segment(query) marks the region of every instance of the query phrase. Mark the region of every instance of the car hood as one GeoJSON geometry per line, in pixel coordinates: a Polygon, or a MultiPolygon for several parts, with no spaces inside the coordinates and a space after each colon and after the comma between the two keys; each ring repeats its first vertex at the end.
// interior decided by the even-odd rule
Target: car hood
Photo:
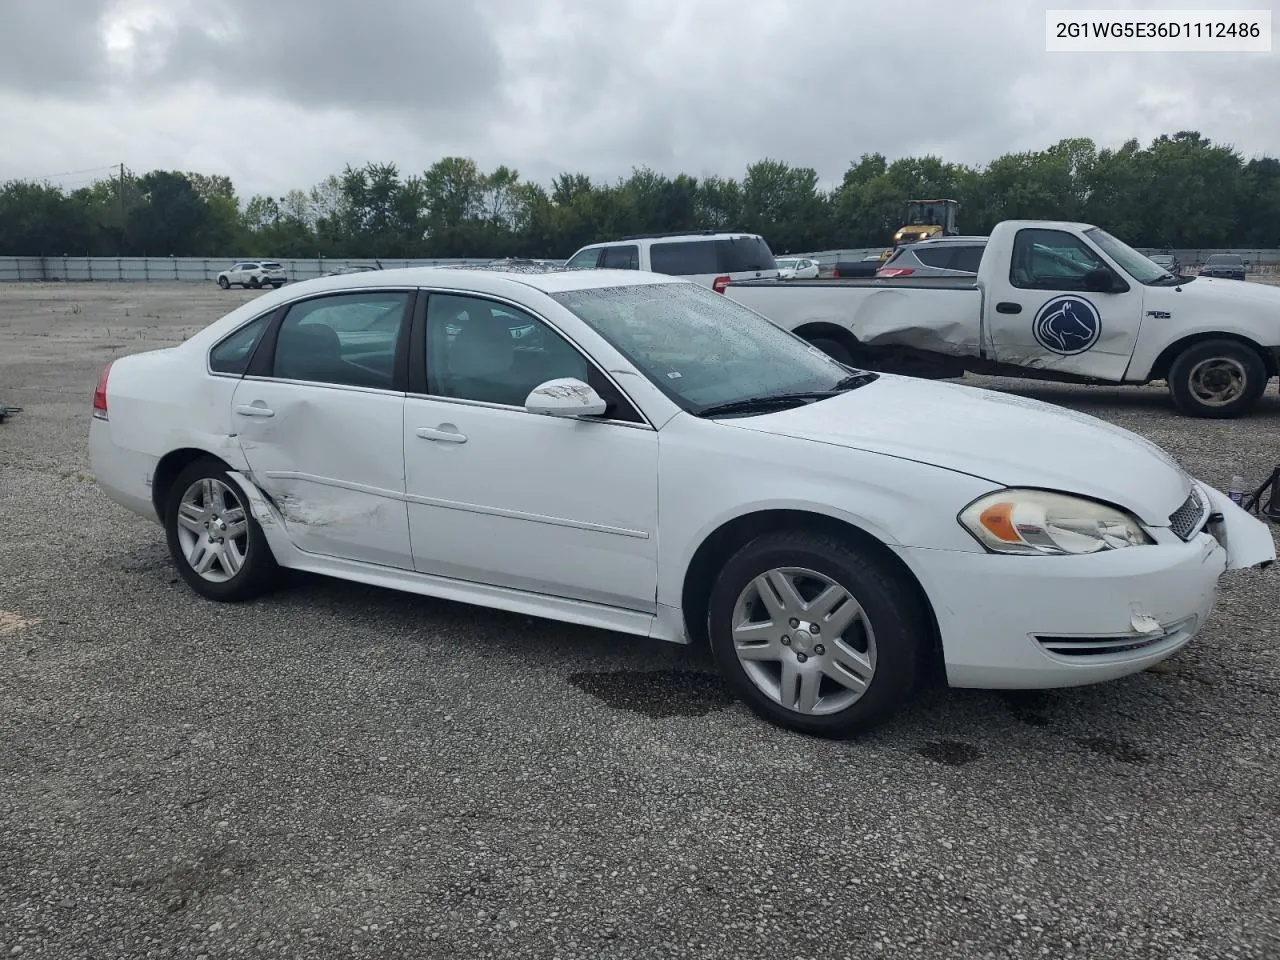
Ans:
{"type": "Polygon", "coordinates": [[[1280,286],[1261,283],[1216,279],[1212,277],[1199,277],[1193,282],[1182,285],[1180,292],[1172,288],[1167,288],[1173,295],[1172,303],[1178,303],[1180,298],[1189,298],[1195,302],[1221,302],[1228,299],[1240,303],[1254,304],[1274,308],[1280,308],[1280,286]]]}
{"type": "Polygon", "coordinates": [[[972,387],[883,374],[875,382],[823,401],[765,415],[721,420],[740,428],[846,447],[911,460],[981,478],[1000,485],[1045,488],[1088,496],[1128,509],[1149,525],[1164,527],[1191,492],[1191,478],[1166,451],[1137,435],[1099,419],[1038,401],[972,387]]]}

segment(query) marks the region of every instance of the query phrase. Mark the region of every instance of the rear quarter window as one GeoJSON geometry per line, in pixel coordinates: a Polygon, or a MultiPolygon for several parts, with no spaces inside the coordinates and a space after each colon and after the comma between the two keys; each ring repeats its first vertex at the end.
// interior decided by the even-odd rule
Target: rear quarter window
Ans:
{"type": "Polygon", "coordinates": [[[720,262],[715,240],[654,243],[650,249],[650,268],[652,272],[678,276],[705,274],[716,274],[720,272],[720,262]]]}
{"type": "Polygon", "coordinates": [[[213,347],[209,356],[209,365],[212,372],[236,375],[243,375],[247,369],[254,352],[274,312],[256,318],[229,335],[213,347]]]}
{"type": "Polygon", "coordinates": [[[775,258],[766,242],[760,237],[747,236],[724,240],[716,240],[719,257],[720,272],[732,273],[773,270],[777,269],[775,258]]]}

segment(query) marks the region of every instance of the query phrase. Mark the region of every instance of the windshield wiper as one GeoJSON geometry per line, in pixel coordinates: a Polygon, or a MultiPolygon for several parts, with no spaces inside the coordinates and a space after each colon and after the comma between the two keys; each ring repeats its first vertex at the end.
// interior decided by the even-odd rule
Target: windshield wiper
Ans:
{"type": "Polygon", "coordinates": [[[868,384],[878,378],[878,374],[864,371],[848,376],[837,383],[832,389],[820,391],[803,391],[761,395],[714,405],[698,411],[696,415],[703,417],[725,414],[758,412],[782,406],[803,404],[827,399],[868,384]]]}
{"type": "Polygon", "coordinates": [[[803,392],[767,395],[746,398],[714,405],[697,411],[696,415],[702,417],[724,414],[757,412],[774,408],[800,405],[836,395],[835,391],[824,391],[820,392],[803,392]]]}
{"type": "Polygon", "coordinates": [[[854,389],[868,384],[879,378],[879,374],[869,371],[860,371],[842,379],[832,388],[836,391],[842,391],[854,389]]]}

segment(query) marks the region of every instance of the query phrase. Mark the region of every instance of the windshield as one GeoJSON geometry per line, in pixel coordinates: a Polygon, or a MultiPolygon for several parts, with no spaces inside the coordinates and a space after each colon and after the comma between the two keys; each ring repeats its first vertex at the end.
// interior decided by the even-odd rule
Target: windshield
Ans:
{"type": "Polygon", "coordinates": [[[1227,266],[1243,266],[1243,258],[1235,255],[1214,254],[1209,256],[1205,262],[1205,266],[1216,266],[1220,265],[1227,266]]]}
{"type": "Polygon", "coordinates": [[[1168,270],[1101,229],[1092,228],[1085,231],[1085,235],[1134,279],[1147,286],[1170,277],[1168,270]]]}
{"type": "Polygon", "coordinates": [[[553,294],[554,298],[612,344],[653,383],[682,408],[695,414],[711,407],[776,394],[832,390],[852,372],[806,342],[732,300],[701,285],[680,282],[576,290],[553,294]]]}

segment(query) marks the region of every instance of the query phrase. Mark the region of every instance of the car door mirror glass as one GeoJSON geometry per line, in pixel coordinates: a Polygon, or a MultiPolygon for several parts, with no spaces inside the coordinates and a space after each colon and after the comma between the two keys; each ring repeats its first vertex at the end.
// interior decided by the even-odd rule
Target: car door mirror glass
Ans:
{"type": "Polygon", "coordinates": [[[1111,272],[1105,268],[1100,267],[1089,271],[1083,278],[1085,289],[1090,292],[1107,293],[1114,291],[1114,282],[1111,272]]]}
{"type": "Polygon", "coordinates": [[[533,389],[526,399],[525,408],[528,413],[562,417],[601,416],[607,411],[607,403],[590,385],[576,378],[557,378],[543,383],[533,389]]]}

